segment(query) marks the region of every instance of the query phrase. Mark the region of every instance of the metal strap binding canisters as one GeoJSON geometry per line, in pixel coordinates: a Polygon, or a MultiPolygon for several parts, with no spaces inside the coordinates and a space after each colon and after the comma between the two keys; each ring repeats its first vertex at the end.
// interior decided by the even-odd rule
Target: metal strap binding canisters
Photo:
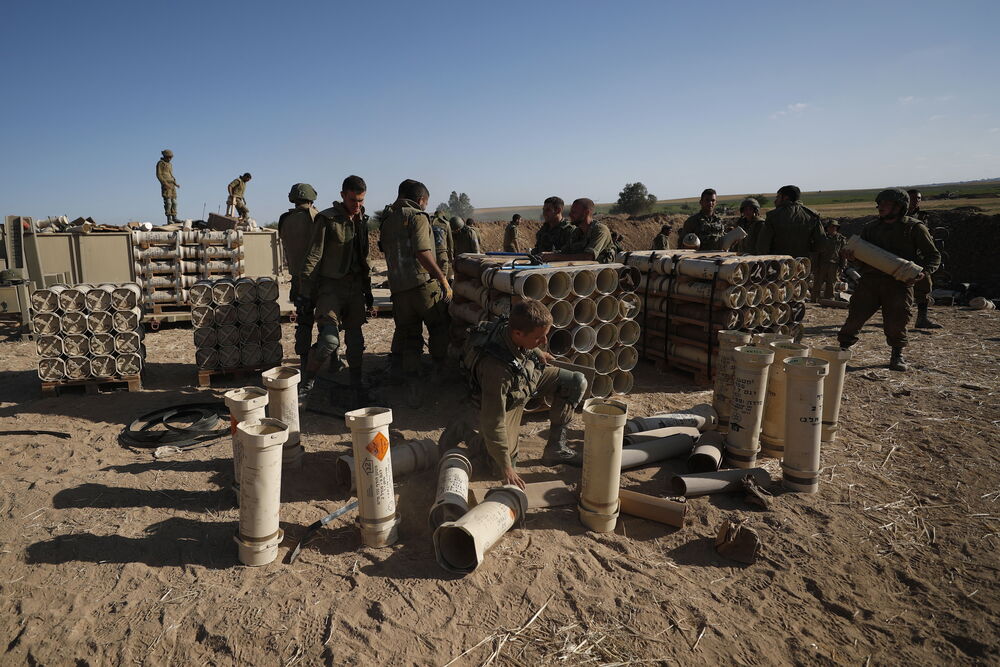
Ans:
{"type": "Polygon", "coordinates": [[[817,493],[819,484],[822,412],[823,412],[823,382],[829,371],[829,362],[819,358],[797,357],[785,360],[787,398],[785,418],[786,444],[782,465],[783,477],[783,486],[791,490],[808,493],[817,493]]]}
{"type": "Polygon", "coordinates": [[[581,520],[588,528],[597,532],[609,532],[615,529],[619,512],[619,488],[624,430],[628,415],[628,406],[622,401],[595,398],[585,401],[583,410],[585,427],[584,455],[579,510],[581,520]]]}
{"type": "Polygon", "coordinates": [[[755,464],[759,448],[759,434],[767,381],[768,368],[774,359],[774,351],[748,346],[736,347],[736,361],[729,432],[726,437],[726,459],[734,468],[752,468],[755,464]]]}
{"type": "Polygon", "coordinates": [[[389,408],[369,407],[345,413],[345,421],[351,430],[355,467],[356,484],[359,503],[359,515],[358,522],[364,545],[372,547],[385,547],[396,543],[399,520],[394,495],[388,427],[392,420],[392,412],[389,408]]]}
{"type": "Polygon", "coordinates": [[[242,480],[240,490],[240,516],[238,533],[235,537],[241,562],[249,566],[260,566],[268,564],[276,558],[278,547],[284,536],[279,526],[282,445],[287,435],[287,426],[280,420],[265,418],[257,420],[241,422],[236,426],[244,446],[242,480]]]}

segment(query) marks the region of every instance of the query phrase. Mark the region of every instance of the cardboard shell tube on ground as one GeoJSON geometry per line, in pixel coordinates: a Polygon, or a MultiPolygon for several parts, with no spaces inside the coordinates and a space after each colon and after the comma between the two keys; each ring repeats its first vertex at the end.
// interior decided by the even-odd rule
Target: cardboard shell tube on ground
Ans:
{"type": "Polygon", "coordinates": [[[784,362],[787,379],[786,386],[787,392],[785,417],[786,445],[782,462],[783,486],[794,491],[809,493],[818,493],[819,482],[824,379],[829,374],[829,362],[823,359],[806,357],[788,358],[784,362]]]}
{"type": "Polygon", "coordinates": [[[683,528],[687,509],[687,503],[674,501],[628,490],[622,489],[619,491],[620,507],[620,512],[634,516],[650,520],[679,528],[683,528]]]}
{"type": "Polygon", "coordinates": [[[774,355],[773,350],[749,346],[741,346],[736,348],[734,379],[730,425],[726,438],[726,461],[738,468],[751,468],[756,461],[759,445],[759,434],[767,382],[768,368],[773,361],[774,355]]]}
{"type": "Polygon", "coordinates": [[[437,496],[429,514],[429,525],[432,532],[444,523],[459,520],[469,509],[469,481],[472,470],[471,462],[460,450],[452,449],[445,453],[439,462],[438,469],[437,496]]]}
{"type": "Polygon", "coordinates": [[[388,427],[392,420],[392,409],[377,407],[367,407],[345,413],[345,421],[351,432],[355,463],[355,476],[359,506],[358,523],[364,545],[372,547],[383,547],[396,543],[399,517],[396,510],[391,462],[392,458],[388,433],[388,427]]]}
{"type": "Polygon", "coordinates": [[[843,350],[838,346],[823,346],[812,350],[812,356],[829,362],[829,371],[824,380],[823,389],[823,411],[822,416],[821,439],[823,443],[831,443],[835,441],[840,427],[839,418],[847,365],[852,356],[851,350],[843,350]]]}
{"type": "Polygon", "coordinates": [[[718,431],[709,431],[700,435],[696,441],[692,452],[687,461],[687,467],[693,473],[716,472],[719,468],[724,455],[725,445],[725,435],[718,431]]]}
{"type": "Polygon", "coordinates": [[[233,456],[234,478],[233,488],[238,498],[241,481],[243,448],[242,443],[242,438],[236,426],[242,422],[258,421],[265,417],[265,411],[268,401],[268,393],[264,389],[256,387],[244,387],[226,392],[224,398],[225,403],[230,412],[233,456]]]}
{"type": "Polygon", "coordinates": [[[616,400],[594,398],[584,401],[583,413],[585,436],[580,501],[578,508],[581,520],[588,528],[597,532],[612,532],[616,526],[619,510],[619,494],[624,428],[627,418],[628,408],[626,403],[616,400]]]}
{"type": "Polygon", "coordinates": [[[788,358],[809,356],[810,350],[807,346],[785,341],[774,341],[765,346],[774,351],[774,360],[768,370],[767,382],[761,423],[760,444],[760,456],[781,458],[785,441],[785,370],[782,362],[788,358]]]}
{"type": "Polygon", "coordinates": [[[625,444],[621,456],[621,469],[624,470],[643,466],[659,461],[684,456],[690,453],[699,434],[697,429],[689,427],[671,427],[662,429],[658,429],[644,433],[631,434],[624,437],[625,444]]]}
{"type": "MultiPolygon", "coordinates": [[[[430,468],[438,461],[438,450],[437,443],[429,439],[419,440],[392,444],[392,459],[391,464],[393,479],[430,468]]],[[[337,460],[335,468],[335,479],[338,486],[345,491],[352,493],[355,489],[355,458],[351,455],[342,455],[337,460]]]]}
{"type": "Polygon", "coordinates": [[[716,374],[714,386],[712,406],[717,411],[719,430],[728,429],[731,395],[735,369],[735,348],[749,343],[751,334],[745,332],[733,330],[721,330],[718,334],[718,345],[719,353],[716,364],[716,374]]]}
{"type": "Polygon", "coordinates": [[[710,404],[698,404],[689,409],[666,413],[658,413],[648,417],[636,417],[628,420],[625,429],[626,434],[629,434],[657,429],[672,427],[692,427],[702,431],[715,429],[718,419],[716,411],[710,404]]]}
{"type": "Polygon", "coordinates": [[[433,533],[433,544],[437,561],[445,570],[460,574],[466,574],[475,570],[482,562],[486,552],[516,523],[522,522],[528,505],[524,492],[516,486],[507,485],[489,490],[484,500],[455,521],[441,524],[433,533]]]}
{"type": "Polygon", "coordinates": [[[279,526],[282,445],[287,437],[287,425],[276,419],[264,418],[239,423],[236,427],[243,447],[242,461],[243,467],[240,491],[240,512],[238,533],[234,538],[238,546],[239,559],[246,565],[257,566],[265,565],[276,559],[278,547],[284,535],[279,526]]]}
{"type": "MultiPolygon", "coordinates": [[[[284,447],[282,464],[284,470],[293,470],[301,468],[304,449],[300,441],[299,408],[297,387],[301,376],[299,370],[288,366],[279,366],[266,371],[261,374],[264,385],[268,392],[267,412],[270,417],[281,420],[288,425],[289,433],[284,447]]],[[[256,283],[253,283],[254,295],[256,294],[256,283]]]]}
{"type": "Polygon", "coordinates": [[[742,478],[750,474],[758,485],[765,488],[771,484],[771,477],[765,468],[751,468],[749,469],[730,469],[707,473],[683,475],[676,475],[669,480],[672,495],[683,496],[688,498],[719,493],[725,493],[738,492],[743,490],[742,478]]]}

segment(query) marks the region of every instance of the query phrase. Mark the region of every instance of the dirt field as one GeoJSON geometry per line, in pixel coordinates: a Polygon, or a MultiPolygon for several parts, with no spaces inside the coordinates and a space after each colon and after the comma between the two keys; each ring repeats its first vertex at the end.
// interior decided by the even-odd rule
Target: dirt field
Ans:
{"type": "MultiPolygon", "coordinates": [[[[773,512],[754,511],[736,495],[692,499],[689,524],[680,530],[625,516],[614,534],[586,533],[572,507],[530,512],[526,526],[505,535],[474,574],[461,578],[446,575],[435,562],[426,519],[436,478],[431,471],[398,481],[402,522],[399,545],[381,550],[363,548],[349,516],[327,526],[293,566],[283,563],[305,527],[349,499],[333,485],[333,460],[351,446],[342,420],[303,412],[304,469],[283,483],[282,526],[286,533],[278,561],[261,569],[240,567],[232,538],[238,515],[233,502],[228,441],[161,461],[120,447],[115,439],[124,422],[155,408],[222,395],[220,390],[195,390],[191,330],[172,328],[148,335],[149,360],[145,392],[39,398],[32,342],[1,343],[0,429],[67,430],[73,439],[4,435],[0,501],[0,635],[3,664],[62,665],[564,664],[998,664],[1000,467],[1000,327],[997,313],[933,308],[944,331],[912,334],[910,374],[890,373],[877,317],[866,330],[848,374],[841,438],[825,450],[821,491],[815,497],[776,492],[773,512]],[[715,554],[712,539],[723,517],[740,516],[761,533],[764,557],[745,567],[715,554]]],[[[635,416],[705,402],[711,395],[681,375],[661,374],[643,364],[628,404],[635,416]]],[[[423,410],[406,409],[391,392],[395,427],[408,437],[435,437],[459,408],[461,384],[430,390],[423,410]]],[[[537,466],[547,424],[533,419],[523,428],[529,482],[575,473],[537,466]]],[[[809,343],[829,344],[846,311],[813,309],[807,317],[809,343]]],[[[668,476],[681,462],[625,474],[624,486],[662,496],[668,476]]],[[[381,319],[366,326],[371,371],[383,367],[392,323],[381,319]]],[[[291,327],[286,325],[285,350],[291,352],[291,327]]],[[[776,480],[779,466],[766,462],[776,480]]]]}

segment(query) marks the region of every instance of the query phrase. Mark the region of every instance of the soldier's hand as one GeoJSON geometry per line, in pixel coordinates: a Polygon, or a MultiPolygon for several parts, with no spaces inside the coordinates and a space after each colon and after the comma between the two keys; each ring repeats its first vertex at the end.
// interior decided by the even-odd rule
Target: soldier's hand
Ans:
{"type": "Polygon", "coordinates": [[[917,277],[905,282],[906,286],[911,286],[920,281],[925,277],[925,273],[921,272],[917,277]]]}
{"type": "Polygon", "coordinates": [[[452,289],[450,285],[446,280],[440,283],[444,294],[443,299],[444,302],[449,303],[452,301],[454,294],[452,289]]]}
{"type": "Polygon", "coordinates": [[[506,467],[503,472],[503,482],[507,485],[517,485],[522,491],[525,487],[525,482],[517,473],[513,467],[506,467]]]}
{"type": "Polygon", "coordinates": [[[536,351],[546,365],[553,363],[555,361],[555,357],[553,355],[546,351],[540,349],[536,351]]]}

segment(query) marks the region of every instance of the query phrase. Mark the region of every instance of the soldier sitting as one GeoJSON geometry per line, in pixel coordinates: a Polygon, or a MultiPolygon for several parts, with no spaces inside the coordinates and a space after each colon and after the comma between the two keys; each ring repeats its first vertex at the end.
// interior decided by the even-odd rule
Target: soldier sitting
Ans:
{"type": "Polygon", "coordinates": [[[543,462],[547,465],[566,464],[580,466],[583,458],[567,445],[567,432],[574,408],[583,400],[588,384],[583,374],[551,366],[552,356],[537,348],[545,342],[552,324],[551,314],[539,301],[527,299],[512,307],[509,320],[480,324],[471,330],[463,352],[462,365],[468,374],[474,403],[478,405],[479,434],[470,415],[449,424],[438,442],[442,453],[465,441],[473,456],[485,453],[491,477],[501,479],[506,484],[515,484],[523,488],[524,482],[516,471],[519,453],[519,437],[521,418],[526,403],[532,398],[545,397],[551,401],[549,438],[543,453],[543,462]]]}

